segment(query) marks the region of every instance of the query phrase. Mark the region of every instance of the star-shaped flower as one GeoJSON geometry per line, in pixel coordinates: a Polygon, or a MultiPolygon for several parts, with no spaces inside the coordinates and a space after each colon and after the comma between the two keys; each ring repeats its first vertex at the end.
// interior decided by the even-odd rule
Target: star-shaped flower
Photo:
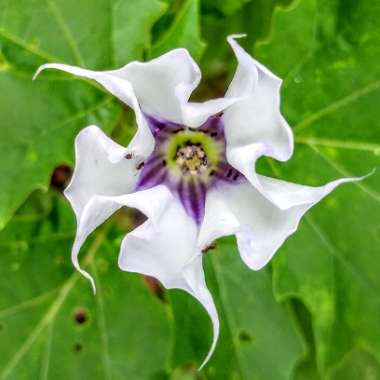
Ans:
{"type": "Polygon", "coordinates": [[[65,193],[73,208],[77,219],[77,233],[72,252],[73,265],[95,286],[91,276],[79,267],[78,256],[80,248],[90,233],[122,206],[136,208],[148,217],[144,223],[126,235],[121,245],[119,265],[122,270],[136,272],[155,277],[167,288],[183,289],[197,299],[207,311],[213,322],[213,341],[209,352],[202,366],[207,362],[214,351],[219,331],[218,315],[211,295],[207,288],[202,267],[202,252],[220,236],[235,235],[241,258],[252,270],[259,270],[268,262],[291,233],[295,232],[302,216],[309,209],[342,183],[359,180],[351,178],[337,180],[320,187],[308,187],[260,175],[254,171],[258,157],[266,156],[282,161],[289,160],[293,151],[293,134],[280,112],[280,92],[281,80],[242,49],[235,40],[238,36],[229,36],[228,40],[238,61],[236,72],[224,98],[214,99],[201,103],[189,102],[190,95],[200,82],[201,74],[197,65],[185,49],[176,49],[148,62],[132,62],[118,70],[97,72],[62,64],[47,64],[40,67],[36,75],[49,67],[94,80],[134,110],[138,129],[128,147],[122,147],[110,139],[97,126],[89,126],[80,132],[75,141],[76,164],[72,180],[65,193]]]}

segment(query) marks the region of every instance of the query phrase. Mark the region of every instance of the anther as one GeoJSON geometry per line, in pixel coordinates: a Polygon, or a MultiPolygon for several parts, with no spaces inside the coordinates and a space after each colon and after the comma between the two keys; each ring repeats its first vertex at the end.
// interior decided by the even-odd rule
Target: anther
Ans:
{"type": "Polygon", "coordinates": [[[232,174],[233,170],[230,168],[227,174],[227,178],[231,178],[230,177],[232,174]]]}
{"type": "Polygon", "coordinates": [[[209,162],[208,158],[205,154],[202,158],[201,156],[201,161],[202,165],[207,166],[208,166],[209,162]]]}
{"type": "Polygon", "coordinates": [[[197,144],[190,144],[180,147],[177,151],[175,160],[179,167],[183,175],[189,174],[193,176],[200,175],[206,172],[210,166],[207,156],[202,147],[202,145],[198,146],[197,144]]]}
{"type": "Polygon", "coordinates": [[[212,137],[217,137],[218,133],[217,135],[217,132],[213,132],[209,135],[212,137]]]}
{"type": "Polygon", "coordinates": [[[238,179],[239,175],[239,173],[235,173],[234,178],[233,176],[233,181],[236,181],[238,179]]]}
{"type": "Polygon", "coordinates": [[[125,156],[125,158],[129,160],[130,158],[131,160],[133,156],[132,153],[127,153],[125,156]]]}
{"type": "Polygon", "coordinates": [[[165,167],[167,164],[166,160],[163,160],[162,163],[163,166],[165,167]]]}

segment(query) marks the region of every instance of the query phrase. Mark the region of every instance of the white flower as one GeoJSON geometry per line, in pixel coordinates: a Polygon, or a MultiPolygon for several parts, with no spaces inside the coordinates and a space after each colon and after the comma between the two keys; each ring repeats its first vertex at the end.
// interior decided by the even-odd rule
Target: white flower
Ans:
{"type": "Polygon", "coordinates": [[[258,270],[266,264],[291,233],[295,232],[304,213],[342,183],[359,180],[351,178],[337,180],[320,187],[310,187],[286,182],[260,175],[255,172],[255,161],[263,155],[282,161],[289,160],[293,151],[293,134],[280,112],[280,92],[281,80],[254,59],[238,45],[234,39],[241,36],[231,36],[227,38],[237,58],[238,67],[225,97],[201,103],[189,102],[189,97],[200,81],[201,75],[198,67],[185,49],[176,49],[148,62],[132,62],[118,70],[98,72],[61,64],[47,64],[40,67],[35,76],[47,68],[59,69],[82,77],[93,79],[134,110],[138,130],[128,147],[124,148],[110,139],[97,126],[89,126],[80,132],[75,141],[76,164],[72,180],[65,193],[73,208],[77,219],[77,233],[72,252],[74,266],[95,285],[90,275],[80,268],[78,260],[79,249],[89,234],[119,208],[124,206],[136,208],[147,216],[147,221],[125,236],[120,249],[119,265],[122,270],[136,272],[155,277],[167,288],[178,288],[187,291],[203,305],[212,319],[214,336],[211,348],[202,366],[207,362],[215,348],[219,330],[218,316],[212,297],[206,285],[202,265],[202,251],[220,236],[235,235],[242,260],[253,270],[258,270]]]}

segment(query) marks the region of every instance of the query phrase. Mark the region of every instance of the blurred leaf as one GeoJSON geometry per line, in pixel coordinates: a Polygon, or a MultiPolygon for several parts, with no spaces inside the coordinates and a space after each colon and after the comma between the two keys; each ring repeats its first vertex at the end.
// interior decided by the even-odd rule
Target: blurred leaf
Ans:
{"type": "Polygon", "coordinates": [[[207,10],[207,8],[216,9],[220,11],[226,15],[231,15],[241,9],[245,4],[253,0],[205,0],[203,5],[207,10]]]}
{"type": "MultiPolygon", "coordinates": [[[[239,42],[250,52],[252,52],[256,41],[266,38],[270,32],[271,20],[274,9],[289,3],[292,0],[250,0],[249,2],[245,1],[229,2],[220,2],[225,6],[240,3],[238,11],[224,14],[219,12],[215,12],[215,8],[218,9],[218,3],[212,2],[207,3],[209,7],[205,6],[205,13],[202,18],[202,33],[207,42],[207,47],[202,64],[203,73],[208,77],[220,79],[223,76],[223,82],[227,82],[226,77],[232,75],[235,68],[235,61],[232,57],[230,48],[225,40],[228,35],[235,34],[245,34],[248,36],[239,42]]],[[[224,95],[225,88],[222,93],[217,95],[224,95]]],[[[222,83],[226,86],[228,83],[222,83]]]]}
{"type": "Polygon", "coordinates": [[[164,13],[167,8],[166,4],[157,0],[144,0],[122,1],[114,1],[113,9],[114,25],[113,43],[115,55],[115,60],[116,66],[122,66],[132,60],[141,59],[143,52],[151,46],[151,29],[153,25],[164,13]]]}
{"type": "MultiPolygon", "coordinates": [[[[303,345],[292,321],[291,313],[287,307],[276,302],[272,293],[271,276],[268,270],[254,273],[244,265],[239,256],[235,242],[233,238],[220,241],[216,250],[209,253],[205,259],[207,281],[216,300],[221,322],[220,339],[215,353],[205,370],[205,376],[209,379],[257,380],[272,379],[280,380],[289,378],[296,364],[304,354],[303,345]]],[[[210,334],[211,330],[210,322],[205,320],[205,315],[202,309],[191,299],[178,292],[174,300],[174,305],[181,305],[180,309],[174,306],[174,312],[178,339],[174,351],[175,365],[192,358],[195,366],[199,366],[210,346],[211,340],[210,334]],[[203,330],[204,326],[208,327],[208,333],[203,330]],[[198,326],[203,327],[200,331],[198,326]]]]}
{"type": "Polygon", "coordinates": [[[205,47],[205,43],[201,40],[200,29],[199,0],[186,0],[182,6],[180,11],[174,20],[171,26],[153,46],[150,52],[150,57],[155,57],[164,53],[174,48],[182,47],[187,48],[192,56],[197,60],[199,60],[205,47]]]}
{"type": "Polygon", "coordinates": [[[48,216],[30,213],[16,215],[11,222],[0,234],[0,276],[3,280],[1,289],[0,314],[0,379],[7,379],[127,379],[160,379],[165,373],[170,339],[167,306],[150,293],[141,276],[121,272],[117,266],[117,255],[120,236],[115,242],[105,230],[100,230],[82,252],[83,261],[94,275],[97,285],[97,293],[94,297],[87,281],[74,271],[69,258],[69,254],[74,234],[74,219],[68,205],[53,200],[56,206],[48,211],[48,216]]]}
{"type": "MultiPolygon", "coordinates": [[[[294,127],[297,145],[294,157],[285,165],[272,164],[274,174],[294,181],[318,184],[337,177],[346,177],[365,174],[380,164],[380,123],[378,115],[378,101],[380,93],[380,27],[378,21],[380,14],[380,2],[351,1],[298,0],[287,10],[277,10],[270,40],[256,47],[256,56],[285,80],[282,97],[284,114],[294,127]]],[[[299,232],[289,240],[274,261],[274,276],[276,293],[279,298],[296,297],[303,301],[311,313],[318,367],[321,373],[326,373],[354,348],[365,347],[376,359],[380,361],[380,331],[378,327],[380,312],[378,274],[380,270],[380,262],[377,258],[380,246],[380,226],[378,216],[380,212],[379,175],[375,174],[363,182],[343,186],[314,210],[301,225],[299,232]]]]}
{"type": "Polygon", "coordinates": [[[40,64],[53,61],[79,65],[94,69],[114,68],[130,59],[141,58],[144,50],[149,44],[149,32],[151,26],[163,11],[163,5],[157,0],[140,0],[133,3],[103,0],[96,1],[56,0],[39,1],[19,0],[1,0],[0,5],[0,113],[2,117],[0,132],[0,169],[1,173],[0,212],[0,229],[4,226],[16,209],[33,189],[46,187],[53,167],[59,163],[71,161],[74,137],[80,129],[89,124],[97,124],[107,132],[111,131],[120,118],[121,110],[118,103],[90,83],[54,73],[41,75],[36,82],[31,82],[32,75],[40,64]]]}
{"type": "Polygon", "coordinates": [[[330,378],[332,380],[375,380],[380,379],[380,368],[379,364],[372,356],[367,353],[363,351],[352,351],[347,357],[339,367],[335,370],[330,378]]]}

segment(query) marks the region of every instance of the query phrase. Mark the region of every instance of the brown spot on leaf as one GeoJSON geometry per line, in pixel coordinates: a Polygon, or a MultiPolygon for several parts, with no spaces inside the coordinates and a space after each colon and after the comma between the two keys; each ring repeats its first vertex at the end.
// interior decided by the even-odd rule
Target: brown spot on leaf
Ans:
{"type": "Polygon", "coordinates": [[[76,342],[73,347],[73,351],[75,352],[79,352],[82,351],[83,347],[81,343],[76,342]]]}
{"type": "Polygon", "coordinates": [[[81,325],[86,323],[88,319],[88,312],[87,310],[83,308],[78,308],[80,309],[75,310],[74,315],[74,319],[76,324],[81,325]]]}
{"type": "Polygon", "coordinates": [[[238,337],[240,342],[245,343],[249,343],[253,341],[252,337],[248,331],[242,330],[239,334],[239,336],[238,337]]]}

